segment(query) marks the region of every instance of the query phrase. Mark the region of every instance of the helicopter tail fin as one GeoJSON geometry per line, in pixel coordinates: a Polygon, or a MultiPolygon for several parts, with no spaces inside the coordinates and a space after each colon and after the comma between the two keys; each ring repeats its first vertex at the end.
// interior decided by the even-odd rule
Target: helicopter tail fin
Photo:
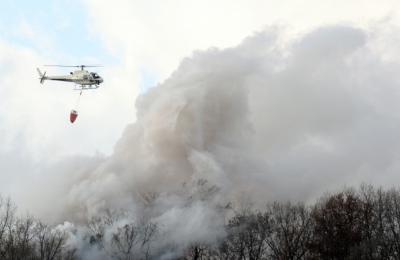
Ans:
{"type": "Polygon", "coordinates": [[[46,78],[45,76],[46,72],[45,71],[43,75],[39,69],[38,67],[37,69],[38,73],[40,77],[40,83],[43,84],[43,83],[46,78]]]}

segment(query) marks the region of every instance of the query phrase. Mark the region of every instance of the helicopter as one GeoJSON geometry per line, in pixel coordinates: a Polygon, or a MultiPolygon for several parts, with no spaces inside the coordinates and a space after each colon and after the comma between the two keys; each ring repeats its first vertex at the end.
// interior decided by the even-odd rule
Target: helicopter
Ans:
{"type": "Polygon", "coordinates": [[[103,82],[103,78],[99,76],[96,72],[89,72],[83,68],[87,67],[99,67],[102,65],[78,65],[74,66],[64,65],[43,65],[46,66],[71,67],[81,68],[81,70],[75,70],[74,72],[70,72],[70,75],[54,76],[46,76],[46,72],[42,73],[39,68],[37,68],[40,78],[40,83],[43,84],[45,80],[54,80],[59,81],[74,82],[75,86],[74,90],[80,90],[97,89],[102,82],[103,82]]]}

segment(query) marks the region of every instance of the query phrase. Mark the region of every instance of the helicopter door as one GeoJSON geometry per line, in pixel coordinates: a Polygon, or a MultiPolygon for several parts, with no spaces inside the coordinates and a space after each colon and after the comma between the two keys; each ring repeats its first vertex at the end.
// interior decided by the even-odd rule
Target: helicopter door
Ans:
{"type": "Polygon", "coordinates": [[[89,74],[89,78],[90,82],[95,82],[95,81],[92,74],[89,74]]]}

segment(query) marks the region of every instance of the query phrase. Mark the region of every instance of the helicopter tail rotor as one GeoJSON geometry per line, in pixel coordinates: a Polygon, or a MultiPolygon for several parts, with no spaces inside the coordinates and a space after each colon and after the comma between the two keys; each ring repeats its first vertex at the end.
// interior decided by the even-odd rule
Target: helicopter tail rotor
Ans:
{"type": "Polygon", "coordinates": [[[45,71],[43,75],[39,69],[38,67],[37,69],[38,73],[40,77],[40,83],[43,84],[45,79],[46,79],[45,74],[46,76],[46,72],[45,71]]]}

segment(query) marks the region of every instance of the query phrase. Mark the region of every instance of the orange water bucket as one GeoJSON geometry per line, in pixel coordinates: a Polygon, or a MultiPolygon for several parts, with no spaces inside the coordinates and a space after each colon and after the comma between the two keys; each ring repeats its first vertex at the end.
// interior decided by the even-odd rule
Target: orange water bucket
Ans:
{"type": "Polygon", "coordinates": [[[70,117],[71,124],[72,122],[73,124],[76,119],[78,115],[78,112],[75,110],[71,110],[70,117]]]}

